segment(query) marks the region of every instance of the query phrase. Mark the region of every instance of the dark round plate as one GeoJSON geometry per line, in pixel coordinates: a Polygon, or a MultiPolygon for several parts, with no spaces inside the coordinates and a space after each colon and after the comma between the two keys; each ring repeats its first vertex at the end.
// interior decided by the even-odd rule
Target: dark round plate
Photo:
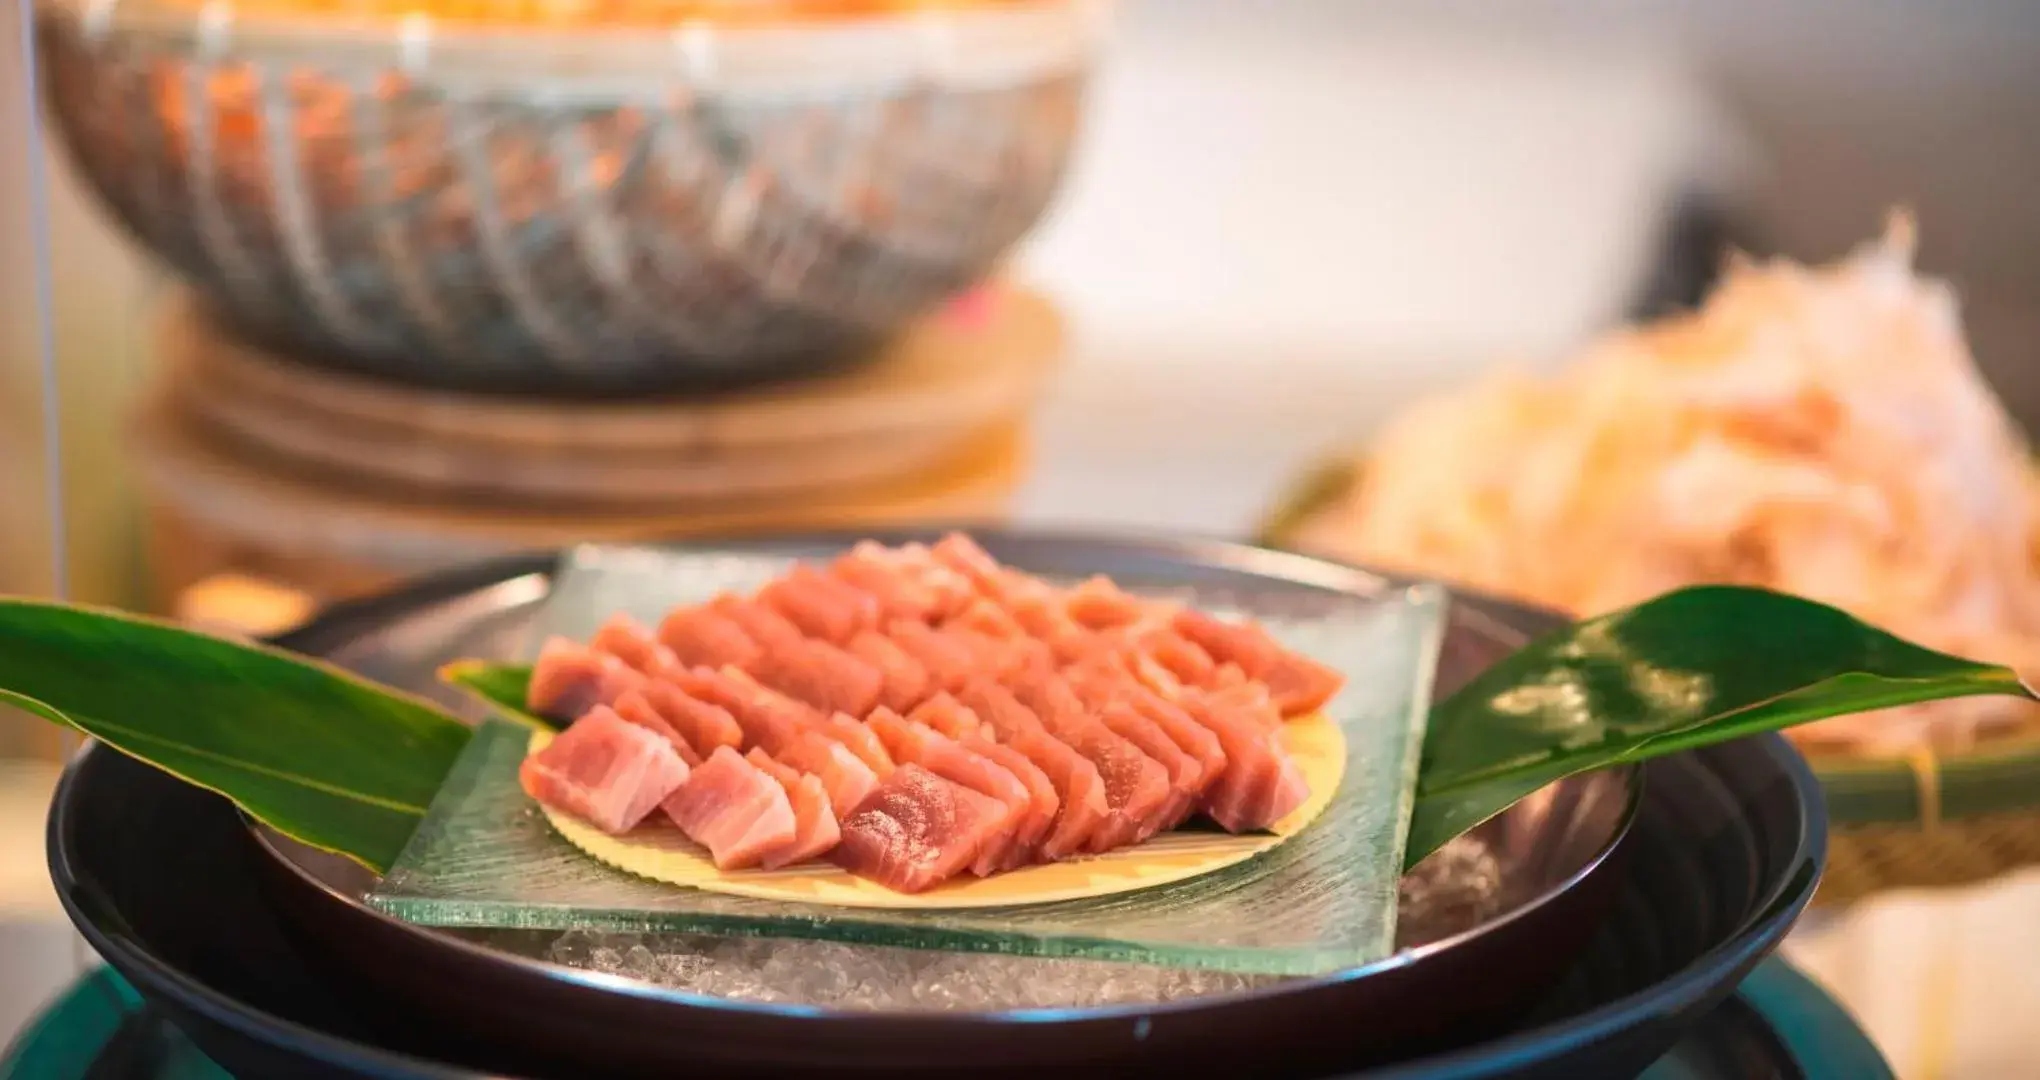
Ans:
{"type": "MultiPolygon", "coordinates": [[[[292,875],[258,849],[229,806],[116,755],[99,750],[85,756],[67,779],[52,821],[52,868],[74,917],[101,952],[166,1009],[181,1014],[208,1050],[241,1068],[303,1075],[307,1058],[322,1061],[327,1075],[445,1075],[421,1057],[529,1074],[586,1075],[629,1014],[628,995],[594,992],[573,983],[508,989],[539,994],[507,1008],[501,968],[447,960],[460,952],[442,947],[394,957],[358,935],[375,931],[306,921],[304,913],[360,910],[326,897],[284,907],[300,917],[292,935],[250,880],[261,871],[288,890],[292,875]],[[189,865],[194,845],[213,856],[203,866],[189,865]],[[306,978],[307,959],[326,977],[306,978]]],[[[1499,985],[1518,998],[1526,986],[1544,1005],[1521,1034],[1495,1038],[1495,1014],[1484,1031],[1449,1022],[1427,1033],[1463,1050],[1406,1067],[1423,1076],[1622,1074],[1655,1059],[1776,942],[1804,904],[1819,868],[1823,827],[1809,775],[1780,739],[1764,739],[1654,763],[1626,866],[1603,876],[1618,895],[1612,917],[1549,920],[1499,958],[1547,973],[1491,965],[1460,967],[1451,981],[1384,998],[1315,994],[1270,995],[1228,1003],[1229,1053],[1186,1060],[1164,1052],[1124,1055],[1116,1072],[1160,1072],[1227,1064],[1325,1075],[1391,1056],[1371,1033],[1434,1021],[1440,993],[1472,998],[1499,985]],[[1553,991],[1568,934],[1577,940],[1599,931],[1553,991]]],[[[513,626],[500,615],[506,599],[543,592],[544,559],[459,574],[402,595],[344,609],[289,642],[400,684],[403,666],[472,650],[460,644],[513,626]],[[465,616],[454,639],[424,613],[449,610],[465,616]]],[[[1529,625],[1501,607],[1460,604],[1444,663],[1446,688],[1510,649],[1529,625]]],[[[691,1031],[692,1072],[714,1076],[732,1045],[744,1050],[743,1010],[694,1009],[722,1022],[691,1031]]],[[[1289,557],[1224,546],[1201,566],[1218,575],[1289,557]]],[[[1036,1042],[1056,1043],[1067,1029],[1059,1024],[1025,1028],[1036,1042]]],[[[845,1030],[901,1032],[861,1017],[845,1030]]],[[[1372,976],[1345,985],[1394,985],[1393,979],[1372,976]]]]}
{"type": "MultiPolygon", "coordinates": [[[[326,967],[279,915],[259,880],[268,864],[230,804],[117,753],[95,748],[67,773],[51,819],[51,866],[60,897],[91,946],[215,1060],[243,1078],[586,1076],[585,1068],[543,1072],[501,1040],[464,1036],[385,997],[326,976],[326,967]]],[[[1615,908],[1532,1016],[1487,1042],[1369,1074],[1333,1065],[1322,1073],[1451,1080],[1505,1076],[1572,1078],[1634,1076],[1703,1020],[1747,971],[1774,948],[1811,895],[1820,855],[1803,808],[1810,780],[1782,739],[1766,738],[1652,762],[1628,857],[1617,871],[1615,908]]],[[[410,974],[435,994],[473,998],[488,994],[487,986],[438,983],[410,974]]],[[[1360,1030],[1380,1018],[1357,1012],[1338,1019],[1341,1030],[1360,1030]]]]}
{"type": "MultiPolygon", "coordinates": [[[[1247,1061],[1274,1044],[1293,1067],[1395,1059],[1492,1035],[1547,989],[1608,907],[1608,867],[1635,807],[1637,773],[1624,769],[1569,779],[1537,794],[1477,831],[1501,868],[1501,902],[1489,911],[1448,912],[1446,920],[1405,918],[1404,951],[1380,963],[1266,990],[1148,1006],[1053,1010],[1031,1014],[870,1013],[740,1003],[593,976],[533,959],[543,945],[512,953],[395,920],[359,902],[376,880],[356,865],[259,831],[278,871],[270,880],[281,911],[339,976],[473,1034],[494,1033],[533,1059],[571,1070],[601,1059],[605,1075],[661,1077],[675,1064],[777,1076],[789,1071],[951,1076],[960,1068],[1008,1070],[1015,1077],[1079,1067],[1163,1073],[1218,1059],[1247,1061]],[[1338,1023],[1351,1015],[1374,1015],[1382,1022],[1356,1034],[1338,1023]],[[486,993],[467,997],[438,994],[437,984],[486,987],[486,993]]],[[[507,656],[532,637],[548,581],[542,564],[507,568],[495,582],[427,582],[369,607],[339,611],[283,641],[286,646],[330,656],[409,690],[432,690],[438,667],[462,655],[507,656]]],[[[1197,590],[1283,606],[1391,593],[1398,584],[1367,571],[1236,544],[979,531],[976,537],[1005,564],[1049,575],[1108,574],[1121,581],[1197,590]]],[[[807,557],[832,554],[856,538],[801,536],[698,545],[711,552],[807,557]]],[[[1473,656],[1502,655],[1516,644],[1497,625],[1483,630],[1463,625],[1455,634],[1448,690],[1473,656]]]]}

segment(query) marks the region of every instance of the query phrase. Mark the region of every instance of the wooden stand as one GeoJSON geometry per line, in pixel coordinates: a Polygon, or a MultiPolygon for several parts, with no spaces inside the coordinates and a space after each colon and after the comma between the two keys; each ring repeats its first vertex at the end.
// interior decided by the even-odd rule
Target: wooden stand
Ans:
{"type": "Polygon", "coordinates": [[[1023,421],[1061,350],[1061,327],[1047,301],[1023,290],[992,285],[970,301],[916,325],[866,363],[841,373],[717,397],[609,402],[546,402],[433,392],[351,377],[262,352],[226,334],[187,296],[170,304],[159,335],[176,408],[220,439],[271,462],[335,483],[426,499],[643,510],[786,498],[848,487],[877,485],[943,466],[989,428],[1023,421]]]}
{"type": "Polygon", "coordinates": [[[1000,288],[977,310],[938,316],[864,369],[783,388],[710,401],[543,404],[420,393],[306,369],[228,341],[184,301],[171,308],[163,325],[170,372],[133,417],[132,451],[146,502],[155,607],[227,631],[271,633],[307,607],[373,592],[408,577],[491,557],[603,540],[636,540],[798,529],[857,529],[935,520],[997,519],[1026,471],[1025,419],[1060,348],[1060,329],[1048,304],[1029,293],[1000,288]]]}

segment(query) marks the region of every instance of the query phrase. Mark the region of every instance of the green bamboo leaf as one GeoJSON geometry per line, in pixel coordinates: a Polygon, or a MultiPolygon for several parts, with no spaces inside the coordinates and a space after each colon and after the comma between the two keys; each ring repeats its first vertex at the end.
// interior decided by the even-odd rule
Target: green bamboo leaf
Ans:
{"type": "MultiPolygon", "coordinates": [[[[1992,693],[2035,698],[2011,671],[1914,646],[1826,606],[1760,590],[1712,587],[1684,590],[1541,638],[1436,706],[1426,741],[1409,847],[1411,863],[1536,789],[1562,777],[1842,714],[1951,697],[1992,693]]],[[[314,662],[125,615],[29,601],[0,600],[0,700],[77,729],[200,786],[222,793],[260,820],[302,841],[385,869],[407,842],[468,736],[467,729],[429,704],[314,662]]],[[[531,668],[464,661],[443,676],[527,725],[550,726],[522,708],[531,668]]]]}
{"type": "Polygon", "coordinates": [[[499,712],[506,718],[530,727],[552,731],[558,725],[526,711],[527,691],[532,671],[531,666],[494,664],[473,660],[461,660],[443,667],[438,674],[443,682],[465,691],[499,712]]]}
{"type": "Polygon", "coordinates": [[[128,615],[25,600],[0,599],[0,701],[70,727],[201,787],[223,794],[256,819],[299,841],[348,856],[380,872],[392,863],[421,819],[469,734],[467,727],[424,701],[277,650],[231,642],[128,615]]]}
{"type": "Polygon", "coordinates": [[[2035,696],[2010,669],[1949,656],[1904,641],[1826,605],[1761,589],[1709,586],[1686,589],[1546,635],[1501,662],[1434,707],[1428,727],[1408,848],[1409,865],[1538,788],[1567,776],[1841,715],[1947,698],[1978,695],[2035,696]]]}

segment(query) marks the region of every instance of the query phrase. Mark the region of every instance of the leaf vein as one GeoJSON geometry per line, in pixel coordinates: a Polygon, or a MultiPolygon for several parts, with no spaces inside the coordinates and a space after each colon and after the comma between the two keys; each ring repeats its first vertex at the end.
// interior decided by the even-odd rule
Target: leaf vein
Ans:
{"type": "Polygon", "coordinates": [[[272,778],[343,799],[398,812],[422,817],[426,811],[425,807],[355,791],[283,770],[276,769],[147,733],[143,731],[93,716],[88,723],[78,724],[90,731],[92,727],[104,728],[136,741],[168,747],[214,763],[272,778]]]}

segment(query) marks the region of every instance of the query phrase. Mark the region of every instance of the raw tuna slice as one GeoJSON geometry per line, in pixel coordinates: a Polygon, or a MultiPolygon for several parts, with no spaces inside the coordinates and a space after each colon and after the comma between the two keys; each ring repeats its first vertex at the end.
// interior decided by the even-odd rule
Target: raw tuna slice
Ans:
{"type": "Polygon", "coordinates": [[[928,551],[934,561],[966,579],[979,595],[1003,607],[1022,597],[1039,594],[1048,587],[1044,583],[999,564],[992,556],[967,535],[960,533],[949,533],[928,551]]]}
{"type": "Polygon", "coordinates": [[[1229,764],[1216,735],[1190,717],[1183,709],[1135,680],[1118,657],[1100,658],[1069,671],[1072,684],[1091,709],[1102,710],[1115,703],[1127,705],[1156,726],[1184,753],[1192,757],[1202,768],[1190,798],[1163,827],[1172,828],[1197,807],[1198,800],[1225,772],[1229,764]]]}
{"type": "Polygon", "coordinates": [[[929,695],[931,681],[927,670],[896,643],[874,631],[866,631],[852,639],[848,647],[850,653],[878,670],[881,675],[880,703],[898,712],[907,713],[929,695]]]}
{"type": "Polygon", "coordinates": [[[877,668],[824,640],[808,639],[771,648],[748,670],[762,682],[825,713],[846,712],[856,716],[865,715],[877,704],[884,686],[884,676],[877,668]]]}
{"type": "Polygon", "coordinates": [[[970,657],[970,667],[974,676],[985,676],[1001,682],[1011,682],[1028,675],[1053,672],[1057,666],[1052,652],[1046,644],[1023,634],[1001,637],[951,623],[939,632],[970,657]]]}
{"type": "Polygon", "coordinates": [[[606,621],[591,640],[591,648],[596,652],[613,656],[634,669],[649,675],[655,675],[676,665],[677,658],[654,638],[650,630],[627,614],[618,613],[606,621]]]}
{"type": "Polygon", "coordinates": [[[1345,681],[1343,674],[1314,660],[1293,652],[1286,652],[1260,674],[1260,679],[1268,686],[1273,702],[1284,719],[1304,715],[1320,709],[1338,693],[1345,681]]]}
{"type": "Polygon", "coordinates": [[[831,564],[830,574],[876,600],[883,620],[902,619],[924,622],[937,620],[953,610],[958,594],[945,596],[940,588],[925,582],[902,565],[896,554],[871,541],[864,541],[831,564]]]}
{"type": "Polygon", "coordinates": [[[1096,720],[1081,718],[1063,721],[1048,731],[1092,763],[1097,769],[1105,788],[1106,803],[1110,809],[1107,823],[1093,834],[1086,849],[1096,854],[1122,847],[1156,831],[1170,809],[1173,793],[1165,767],[1096,720]]]}
{"type": "Polygon", "coordinates": [[[650,703],[642,692],[634,690],[620,696],[613,707],[615,714],[627,722],[653,732],[668,741],[686,764],[691,767],[701,765],[702,758],[685,737],[670,724],[650,703]]]}
{"type": "Polygon", "coordinates": [[[1005,743],[1022,731],[1043,729],[1039,718],[1005,686],[990,678],[980,678],[969,683],[957,694],[957,700],[990,730],[991,737],[1005,743]]]}
{"type": "Polygon", "coordinates": [[[902,893],[919,893],[953,877],[971,864],[987,841],[995,837],[1008,807],[912,764],[902,766],[852,814],[841,821],[841,840],[828,858],[846,870],[902,893]]]}
{"type": "Polygon", "coordinates": [[[760,602],[724,593],[711,601],[707,608],[739,626],[749,638],[762,649],[767,650],[798,640],[805,636],[797,626],[771,607],[760,602]]]}
{"type": "Polygon", "coordinates": [[[879,709],[867,721],[896,761],[915,764],[941,777],[1005,804],[1008,809],[995,835],[984,845],[973,863],[973,871],[982,877],[991,874],[1000,864],[1007,847],[1033,824],[1034,801],[1025,784],[1002,766],[961,746],[958,742],[925,725],[904,719],[890,710],[879,709]]]}
{"type": "Polygon", "coordinates": [[[1198,723],[1182,708],[1137,685],[1122,687],[1123,700],[1156,725],[1185,753],[1196,759],[1203,767],[1203,774],[1191,799],[1164,828],[1173,828],[1198,808],[1205,794],[1219,783],[1229,768],[1229,761],[1220,742],[1211,730],[1198,723]]]}
{"type": "Polygon", "coordinates": [[[583,645],[561,637],[552,637],[544,643],[528,684],[526,707],[532,713],[560,721],[572,721],[596,706],[612,702],[625,691],[639,687],[645,680],[643,675],[609,655],[595,652],[583,645]]]}
{"type": "Polygon", "coordinates": [[[1196,609],[1184,608],[1174,613],[1171,624],[1180,634],[1199,645],[1218,662],[1235,664],[1251,677],[1256,677],[1279,659],[1285,650],[1260,627],[1251,623],[1230,623],[1196,609]]]}
{"type": "Polygon", "coordinates": [[[873,769],[843,744],[816,732],[804,732],[773,756],[787,766],[815,776],[822,784],[840,822],[880,785],[880,778],[873,769]]]}
{"type": "Polygon", "coordinates": [[[1194,807],[1204,788],[1204,766],[1200,761],[1185,752],[1155,723],[1133,709],[1129,704],[1114,702],[1104,706],[1098,715],[1099,722],[1162,766],[1166,772],[1171,794],[1162,811],[1155,817],[1146,821],[1135,837],[1136,842],[1143,841],[1156,832],[1179,823],[1194,807]]]}
{"type": "Polygon", "coordinates": [[[908,718],[951,738],[959,738],[982,731],[982,719],[946,691],[931,697],[909,714],[908,718]]]}
{"type": "Polygon", "coordinates": [[[1102,630],[1125,626],[1139,621],[1148,615],[1152,606],[1149,602],[1124,591],[1108,578],[1101,575],[1088,579],[1069,591],[1064,600],[1065,611],[1073,620],[1089,629],[1102,630]]]}
{"type": "Polygon", "coordinates": [[[1226,753],[1229,765],[1219,782],[1205,791],[1202,809],[1226,830],[1236,833],[1264,829],[1303,804],[1309,796],[1308,784],[1280,742],[1280,729],[1265,718],[1275,712],[1263,686],[1246,684],[1226,690],[1188,694],[1182,703],[1188,715],[1214,733],[1226,753]]]}
{"type": "Polygon", "coordinates": [[[1005,568],[969,536],[959,532],[950,532],[930,548],[930,554],[938,561],[973,581],[1003,573],[1005,568]]]}
{"type": "Polygon", "coordinates": [[[737,622],[718,612],[705,607],[681,607],[669,613],[658,629],[659,641],[685,666],[716,668],[734,666],[748,670],[762,655],[763,650],[737,622]]]}
{"type": "Polygon", "coordinates": [[[995,739],[1033,762],[1053,784],[1060,806],[1056,817],[1036,854],[1041,861],[1056,861],[1082,851],[1110,814],[1103,780],[1094,764],[1045,730],[1039,719],[1005,688],[988,680],[979,680],[963,689],[961,699],[983,720],[995,739]]]}
{"type": "Polygon", "coordinates": [[[781,712],[790,719],[810,727],[825,714],[819,709],[766,686],[749,673],[741,669],[727,666],[719,670],[722,675],[745,689],[754,704],[781,712]]]}
{"type": "Polygon", "coordinates": [[[994,639],[1004,640],[1029,636],[1025,628],[1021,626],[1007,608],[987,598],[980,597],[962,612],[943,625],[945,629],[967,629],[994,639]]]}
{"type": "Polygon", "coordinates": [[[1217,662],[1234,664],[1249,677],[1267,683],[1275,706],[1282,717],[1293,717],[1319,708],[1340,690],[1344,680],[1340,673],[1284,648],[1261,627],[1251,622],[1231,625],[1202,612],[1186,609],[1176,613],[1172,622],[1177,631],[1206,650],[1217,662]]]}
{"type": "Polygon", "coordinates": [[[672,677],[672,683],[689,696],[725,709],[743,732],[742,748],[758,746],[775,755],[801,733],[811,728],[820,719],[814,710],[759,684],[737,669],[710,670],[697,668],[676,672],[672,677]]]}
{"type": "Polygon", "coordinates": [[[1219,665],[1208,689],[1218,690],[1243,685],[1251,680],[1236,664],[1224,663],[1219,665]]]}
{"type": "Polygon", "coordinates": [[[968,642],[915,622],[897,620],[887,626],[887,634],[894,643],[925,670],[929,678],[929,689],[953,692],[978,675],[975,656],[968,642]]]}
{"type": "Polygon", "coordinates": [[[752,749],[745,759],[780,785],[788,797],[795,819],[795,838],[790,846],[762,859],[760,864],[766,869],[774,869],[818,857],[833,848],[840,839],[840,828],[824,788],[817,777],[794,770],[774,760],[760,750],[752,749]]]}
{"type": "Polygon", "coordinates": [[[545,805],[579,816],[609,834],[623,834],[637,825],[690,777],[690,770],[671,744],[654,732],[627,722],[608,707],[596,706],[542,749],[520,763],[519,782],[527,794],[545,805]]]}
{"type": "Polygon", "coordinates": [[[1111,810],[1104,781],[1096,765],[1062,741],[1038,727],[1020,732],[1003,743],[1035,764],[1053,784],[1061,807],[1047,835],[1042,839],[1035,856],[1041,862],[1053,862],[1079,854],[1090,846],[1094,837],[1111,825],[1111,810]]]}
{"type": "Polygon", "coordinates": [[[958,612],[978,594],[970,581],[936,559],[927,546],[916,543],[910,543],[887,551],[886,558],[889,565],[933,599],[933,607],[923,619],[929,622],[939,622],[958,612]]]}
{"type": "Polygon", "coordinates": [[[1061,810],[1061,801],[1054,785],[1045,772],[1024,754],[1011,747],[993,742],[983,736],[973,735],[960,741],[962,747],[1004,768],[1026,787],[1032,804],[1032,811],[1001,855],[996,870],[1008,870],[1033,861],[1061,810]]]}
{"type": "Polygon", "coordinates": [[[708,848],[715,865],[724,871],[751,868],[794,847],[797,834],[796,818],[785,789],[729,747],[720,747],[663,802],[662,808],[686,836],[708,848]]]}
{"type": "Polygon", "coordinates": [[[1067,678],[1058,673],[1033,670],[1020,673],[1018,677],[1005,682],[1014,697],[1031,712],[1053,733],[1060,723],[1084,719],[1089,715],[1089,711],[1070,685],[1067,678]]]}
{"type": "Polygon", "coordinates": [[[1169,672],[1178,683],[1195,687],[1208,686],[1216,674],[1218,664],[1203,648],[1170,627],[1154,626],[1133,635],[1131,646],[1169,672]]]}
{"type": "Polygon", "coordinates": [[[1062,675],[1038,673],[1013,685],[1014,696],[1036,715],[1048,732],[1094,763],[1105,785],[1107,802],[1112,811],[1107,825],[1092,836],[1088,850],[1101,853],[1131,842],[1158,829],[1169,807],[1172,792],[1168,773],[1164,766],[1093,718],[1062,675]]]}
{"type": "Polygon", "coordinates": [[[1100,646],[1097,635],[1077,622],[1068,615],[1059,596],[1024,597],[1012,605],[1009,610],[1013,618],[1029,636],[1047,646],[1055,661],[1060,664],[1073,664],[1100,646]]]}
{"type": "Polygon", "coordinates": [[[689,695],[671,680],[680,674],[676,670],[667,679],[649,680],[641,690],[645,699],[669,725],[706,757],[718,746],[741,747],[744,741],[742,728],[726,709],[689,695]]]}
{"type": "Polygon", "coordinates": [[[824,573],[809,565],[797,564],[792,570],[768,584],[758,594],[759,601],[777,612],[808,635],[838,644],[846,642],[858,632],[877,624],[881,605],[872,596],[842,580],[824,573]]]}
{"type": "Polygon", "coordinates": [[[879,738],[862,722],[847,714],[837,713],[824,718],[820,729],[823,734],[841,743],[874,771],[880,779],[890,773],[895,763],[879,738]]]}
{"type": "Polygon", "coordinates": [[[1172,672],[1146,653],[1135,650],[1119,652],[1119,656],[1125,668],[1136,683],[1166,700],[1175,700],[1184,692],[1184,684],[1172,672]]]}

